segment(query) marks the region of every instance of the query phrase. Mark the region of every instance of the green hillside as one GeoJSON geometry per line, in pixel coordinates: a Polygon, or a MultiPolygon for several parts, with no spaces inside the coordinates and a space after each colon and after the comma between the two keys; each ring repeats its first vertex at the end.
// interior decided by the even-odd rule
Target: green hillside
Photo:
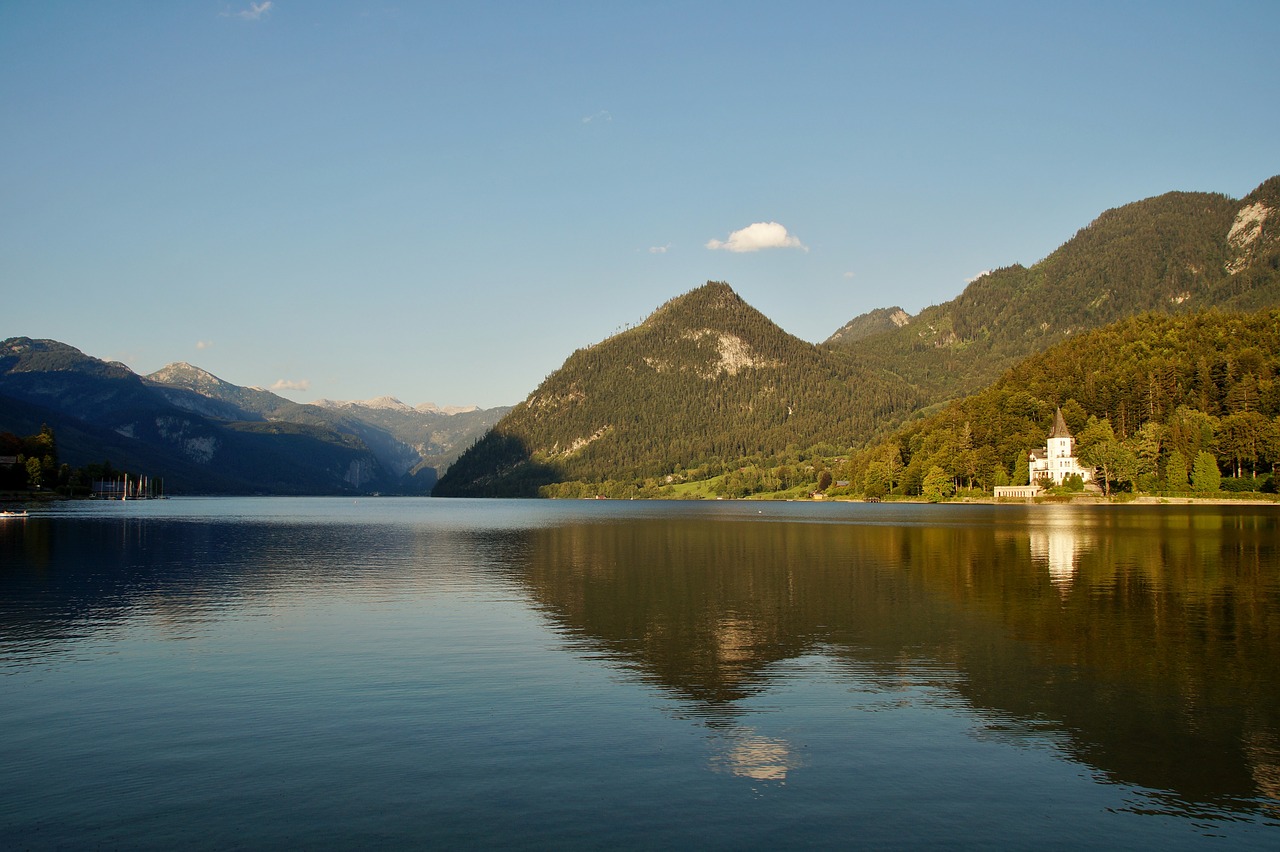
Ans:
{"type": "Polygon", "coordinates": [[[1061,406],[1068,426],[1079,441],[1080,456],[1104,466],[1111,486],[1124,489],[1187,491],[1195,459],[1207,453],[1221,475],[1250,478],[1268,475],[1280,460],[1280,308],[1245,314],[1210,311],[1178,316],[1144,314],[1073,338],[1023,361],[988,389],[952,404],[938,414],[900,429],[892,438],[855,455],[845,470],[854,492],[918,494],[929,471],[937,467],[956,487],[989,490],[992,485],[1025,482],[1026,451],[1044,444],[1056,407],[1061,406]]]}
{"type": "Polygon", "coordinates": [[[989,384],[1020,359],[1072,336],[1142,312],[1183,313],[1211,308],[1251,310],[1280,304],[1280,177],[1273,177],[1240,202],[1219,194],[1174,192],[1107,211],[1053,253],[1032,267],[1010,266],[979,277],[954,300],[926,309],[905,324],[872,335],[842,333],[865,325],[859,317],[827,341],[828,345],[851,354],[867,367],[892,370],[933,402],[974,392],[989,384]]]}
{"type": "Polygon", "coordinates": [[[791,444],[803,447],[838,436],[869,434],[879,423],[912,410],[922,402],[912,389],[886,374],[857,367],[847,359],[787,334],[742,300],[726,283],[709,283],[662,306],[641,325],[578,352],[451,467],[433,492],[439,496],[534,495],[540,487],[556,482],[598,483],[609,479],[635,481],[698,466],[708,473],[744,457],[782,454],[791,444]]]}

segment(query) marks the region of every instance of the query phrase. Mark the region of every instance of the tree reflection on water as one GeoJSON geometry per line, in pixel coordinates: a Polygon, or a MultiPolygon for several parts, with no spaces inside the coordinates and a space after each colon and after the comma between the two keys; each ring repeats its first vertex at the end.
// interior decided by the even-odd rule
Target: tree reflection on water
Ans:
{"type": "Polygon", "coordinates": [[[724,744],[717,767],[754,778],[783,778],[794,760],[785,741],[756,735],[742,717],[747,701],[771,689],[777,663],[815,652],[844,662],[847,675],[874,690],[929,683],[1007,728],[1025,726],[1112,781],[1166,792],[1180,802],[1251,808],[1261,799],[1280,803],[1280,706],[1273,685],[1280,682],[1280,601],[1276,520],[1270,513],[1045,507],[976,523],[843,524],[757,521],[710,523],[700,517],[556,526],[525,533],[522,578],[541,607],[574,641],[673,694],[704,719],[724,744]]]}

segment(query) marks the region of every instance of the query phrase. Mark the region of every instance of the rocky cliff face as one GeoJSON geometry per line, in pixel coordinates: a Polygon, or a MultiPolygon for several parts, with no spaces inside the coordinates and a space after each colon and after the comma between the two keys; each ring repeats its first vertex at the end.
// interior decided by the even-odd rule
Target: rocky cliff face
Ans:
{"type": "Polygon", "coordinates": [[[1280,251],[1280,175],[1265,183],[1243,200],[1226,237],[1229,251],[1226,268],[1229,274],[1234,275],[1258,263],[1265,263],[1280,251]]]}

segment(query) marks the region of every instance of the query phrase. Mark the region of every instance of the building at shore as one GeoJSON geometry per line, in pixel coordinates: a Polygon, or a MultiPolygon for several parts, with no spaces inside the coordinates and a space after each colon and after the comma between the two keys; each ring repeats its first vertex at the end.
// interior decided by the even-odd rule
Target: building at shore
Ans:
{"type": "Polygon", "coordinates": [[[1032,483],[1046,483],[1053,486],[1061,485],[1068,476],[1079,475],[1085,484],[1093,480],[1094,472],[1092,468],[1083,467],[1075,456],[1075,440],[1066,425],[1060,407],[1055,414],[1054,423],[1048,437],[1046,448],[1030,450],[1030,479],[1032,483]]]}
{"type": "Polygon", "coordinates": [[[1095,478],[1093,469],[1081,465],[1075,454],[1075,440],[1067,427],[1060,408],[1055,413],[1053,425],[1044,448],[1033,449],[1029,453],[1029,464],[1030,484],[996,487],[993,494],[997,498],[1029,499],[1037,496],[1043,488],[1062,485],[1065,479],[1073,475],[1079,476],[1087,486],[1095,478]]]}

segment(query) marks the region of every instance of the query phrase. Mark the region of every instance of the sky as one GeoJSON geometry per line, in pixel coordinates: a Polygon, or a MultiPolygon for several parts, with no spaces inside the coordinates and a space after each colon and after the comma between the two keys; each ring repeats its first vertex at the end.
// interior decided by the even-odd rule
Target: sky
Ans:
{"type": "Polygon", "coordinates": [[[859,313],[895,305],[912,313],[959,295],[969,279],[990,268],[1041,260],[1106,209],[1173,190],[1219,192],[1239,199],[1280,170],[1280,2],[1254,2],[652,2],[359,2],[201,0],[167,3],[0,0],[0,337],[53,338],[144,374],[184,360],[238,385],[268,387],[297,402],[394,396],[409,404],[515,405],[574,352],[640,322],[661,304],[710,280],[724,281],[790,334],[819,343],[859,313]]]}

